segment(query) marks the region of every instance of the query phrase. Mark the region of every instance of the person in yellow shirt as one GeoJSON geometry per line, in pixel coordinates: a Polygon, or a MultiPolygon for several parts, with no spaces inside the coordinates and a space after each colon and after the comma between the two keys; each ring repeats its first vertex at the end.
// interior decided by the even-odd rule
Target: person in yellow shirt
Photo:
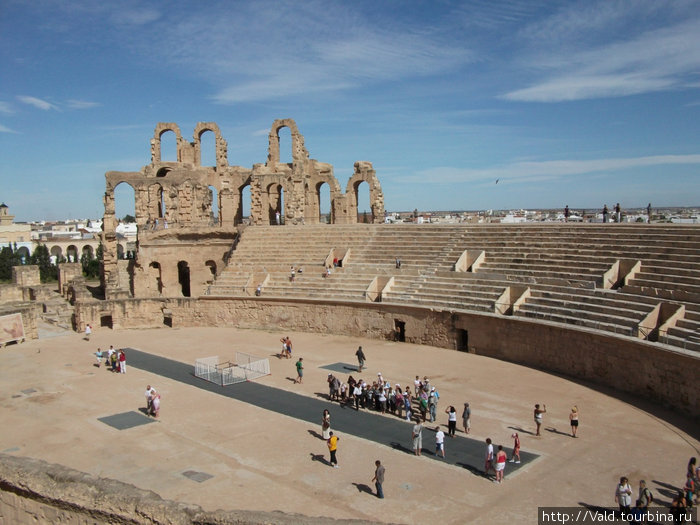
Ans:
{"type": "Polygon", "coordinates": [[[327,445],[330,452],[330,463],[333,468],[339,468],[336,455],[337,449],[337,443],[339,439],[338,437],[334,435],[332,430],[329,435],[331,435],[327,441],[327,445]]]}

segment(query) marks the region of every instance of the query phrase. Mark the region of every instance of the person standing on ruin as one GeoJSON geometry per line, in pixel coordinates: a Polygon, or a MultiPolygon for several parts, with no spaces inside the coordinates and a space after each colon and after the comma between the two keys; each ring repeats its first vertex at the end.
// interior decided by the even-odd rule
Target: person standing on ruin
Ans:
{"type": "Polygon", "coordinates": [[[119,354],[119,369],[120,373],[125,374],[126,372],[126,357],[125,353],[123,349],[120,349],[119,354]]]}
{"type": "Polygon", "coordinates": [[[607,204],[605,204],[602,211],[603,221],[603,223],[607,223],[608,221],[608,213],[609,213],[608,209],[607,204]]]}
{"type": "Polygon", "coordinates": [[[275,213],[275,220],[277,225],[280,225],[281,223],[281,215],[278,209],[275,213]]]}
{"type": "Polygon", "coordinates": [[[340,438],[334,435],[333,431],[330,431],[329,435],[329,439],[327,440],[327,444],[330,454],[330,462],[331,466],[335,468],[339,468],[336,455],[337,451],[337,444],[339,439],[340,438]]]}
{"type": "Polygon", "coordinates": [[[494,469],[493,463],[494,457],[494,451],[491,438],[487,438],[486,441],[486,446],[487,444],[485,459],[484,472],[484,476],[488,477],[489,471],[494,469]]]}
{"type": "Polygon", "coordinates": [[[579,414],[577,406],[573,406],[570,413],[569,417],[570,421],[572,435],[573,439],[577,437],[577,431],[579,423],[579,414]]]}
{"type": "Polygon", "coordinates": [[[543,419],[543,414],[546,413],[546,405],[543,405],[541,409],[539,404],[535,404],[534,413],[534,419],[536,426],[536,436],[541,436],[540,432],[543,419]]]}
{"type": "Polygon", "coordinates": [[[375,482],[375,486],[377,491],[377,498],[384,499],[383,487],[385,471],[385,467],[381,464],[380,460],[375,460],[375,472],[374,476],[371,481],[375,482]]]}
{"type": "Polygon", "coordinates": [[[303,359],[301,356],[295,365],[297,372],[297,377],[294,381],[295,385],[297,383],[301,384],[303,381],[303,359]]]}
{"type": "Polygon", "coordinates": [[[470,419],[471,413],[470,404],[467,402],[464,403],[464,408],[462,416],[463,426],[466,435],[470,433],[470,419]]]}
{"type": "Polygon", "coordinates": [[[652,210],[651,203],[648,203],[647,210],[647,222],[650,223],[651,223],[651,218],[652,210]]]}
{"type": "Polygon", "coordinates": [[[366,357],[363,351],[362,346],[359,346],[358,349],[355,354],[358,360],[358,372],[361,372],[365,364],[366,358],[366,357]]]}
{"type": "Polygon", "coordinates": [[[413,443],[414,455],[421,456],[422,442],[422,436],[423,426],[419,419],[417,423],[414,426],[412,430],[412,437],[413,443]]]}
{"type": "Polygon", "coordinates": [[[619,201],[614,207],[615,215],[615,222],[620,223],[621,221],[621,209],[619,201]]]}
{"type": "Polygon", "coordinates": [[[569,222],[568,221],[570,215],[570,211],[568,205],[566,205],[564,210],[564,214],[565,222],[569,222]]]}
{"type": "Polygon", "coordinates": [[[444,460],[445,456],[445,452],[444,443],[445,434],[441,429],[439,425],[435,427],[436,436],[435,434],[436,444],[436,456],[440,455],[444,460]]]}

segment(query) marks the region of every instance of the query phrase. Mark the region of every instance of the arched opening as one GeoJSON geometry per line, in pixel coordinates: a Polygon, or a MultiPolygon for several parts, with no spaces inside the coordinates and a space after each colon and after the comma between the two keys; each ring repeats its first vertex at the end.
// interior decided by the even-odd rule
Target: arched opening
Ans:
{"type": "Polygon", "coordinates": [[[206,266],[209,270],[211,275],[211,279],[209,280],[210,284],[215,279],[217,271],[217,267],[216,262],[212,260],[208,260],[205,264],[206,266]]]}
{"type": "Polygon", "coordinates": [[[156,174],[156,177],[161,178],[165,177],[170,171],[173,171],[169,168],[160,168],[156,174]]]}
{"type": "Polygon", "coordinates": [[[179,261],[177,267],[178,265],[178,281],[181,287],[181,292],[184,297],[191,297],[190,286],[190,271],[188,263],[185,261],[179,261]]]}
{"type": "Polygon", "coordinates": [[[237,217],[236,224],[245,223],[249,224],[250,220],[252,197],[250,184],[247,184],[240,189],[239,209],[237,213],[237,217]]]}
{"type": "Polygon", "coordinates": [[[286,163],[290,164],[293,162],[292,149],[292,139],[291,132],[290,128],[284,126],[277,131],[277,135],[279,140],[280,163],[286,163]]]}
{"type": "Polygon", "coordinates": [[[177,162],[177,137],[174,131],[170,130],[167,130],[160,134],[161,148],[161,162],[177,162]]]}
{"type": "Polygon", "coordinates": [[[69,245],[66,250],[66,251],[68,262],[79,262],[78,257],[78,250],[76,246],[74,245],[69,245]]]}
{"type": "Polygon", "coordinates": [[[117,245],[117,255],[118,259],[123,259],[125,254],[125,250],[123,244],[119,243],[117,245]]]}
{"type": "Polygon", "coordinates": [[[316,185],[316,192],[319,214],[319,222],[323,224],[332,223],[331,210],[331,203],[330,184],[323,182],[316,185]]]}
{"type": "Polygon", "coordinates": [[[276,225],[284,224],[284,192],[281,184],[274,183],[268,186],[267,191],[267,196],[269,205],[268,210],[269,224],[276,225]]]}
{"type": "Polygon", "coordinates": [[[200,134],[200,166],[214,167],[217,165],[216,160],[216,137],[214,131],[206,130],[200,134]]]}
{"type": "Polygon", "coordinates": [[[149,264],[149,272],[154,282],[155,282],[156,288],[159,294],[162,294],[163,288],[162,280],[161,269],[160,263],[154,261],[149,264]]]}
{"type": "MultiPolygon", "coordinates": [[[[17,248],[16,253],[22,263],[22,264],[26,264],[29,262],[30,252],[28,248],[24,246],[17,248]]],[[[52,263],[55,265],[56,263],[57,262],[52,263]]]]}
{"type": "Polygon", "coordinates": [[[127,182],[121,182],[114,188],[115,217],[120,221],[130,217],[135,217],[135,192],[133,187],[127,182]]]}
{"type": "Polygon", "coordinates": [[[54,245],[50,250],[50,255],[52,264],[55,265],[61,262],[62,262],[63,254],[61,247],[57,245],[54,245]]]}
{"type": "Polygon", "coordinates": [[[211,198],[210,223],[212,225],[219,225],[219,197],[216,188],[212,186],[208,186],[210,198],[211,198]]]}
{"type": "Polygon", "coordinates": [[[82,253],[81,258],[86,256],[87,260],[91,260],[94,258],[94,254],[93,247],[90,245],[84,245],[82,249],[82,253]]]}
{"type": "Polygon", "coordinates": [[[357,203],[357,222],[360,223],[366,222],[370,223],[373,222],[372,211],[370,203],[370,193],[369,184],[365,181],[359,181],[354,185],[355,196],[355,200],[357,203]]]}

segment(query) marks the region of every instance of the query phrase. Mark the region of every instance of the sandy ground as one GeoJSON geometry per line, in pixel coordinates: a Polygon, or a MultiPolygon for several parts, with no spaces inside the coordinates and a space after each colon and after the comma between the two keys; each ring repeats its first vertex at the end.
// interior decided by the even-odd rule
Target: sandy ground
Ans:
{"type": "MultiPolygon", "coordinates": [[[[309,515],[403,523],[456,523],[537,522],[537,506],[613,506],[613,492],[620,475],[627,475],[636,490],[639,479],[646,479],[659,504],[670,502],[670,488],[682,486],[688,458],[700,455],[698,426],[665,410],[535,370],[475,355],[423,346],[329,335],[271,332],[219,328],[163,329],[114,331],[96,328],[89,343],[76,333],[41,339],[0,349],[0,452],[34,457],[153,490],[165,498],[196,504],[206,509],[278,510],[309,515]],[[483,440],[487,437],[511,450],[513,429],[519,427],[523,448],[542,456],[528,465],[498,485],[463,468],[447,465],[425,456],[421,458],[346,434],[342,435],[338,455],[341,468],[332,469],[312,456],[328,453],[324,442],[317,437],[319,427],[132,368],[122,376],[94,366],[93,351],[110,346],[131,347],[191,364],[198,357],[218,355],[224,361],[241,351],[270,358],[272,374],[260,382],[314,397],[327,391],[323,365],[338,362],[355,363],[354,351],[361,343],[369,360],[365,378],[375,377],[379,371],[394,383],[409,384],[416,375],[427,375],[440,391],[439,421],[446,426],[445,406],[472,403],[472,437],[483,440]],[[155,386],[163,397],[159,422],[120,431],[100,422],[98,418],[142,408],[146,383],[155,386]],[[276,359],[281,335],[291,335],[295,357],[304,356],[304,384],[293,384],[295,360],[276,359]],[[379,500],[369,493],[376,458],[386,465],[385,500],[379,500]],[[535,438],[532,411],[534,403],[547,404],[543,435],[535,438]],[[568,410],[575,404],[580,408],[581,422],[578,440],[569,436],[568,410]],[[214,476],[200,484],[182,475],[189,469],[214,476]]],[[[406,447],[410,447],[410,424],[406,424],[406,447]]]]}

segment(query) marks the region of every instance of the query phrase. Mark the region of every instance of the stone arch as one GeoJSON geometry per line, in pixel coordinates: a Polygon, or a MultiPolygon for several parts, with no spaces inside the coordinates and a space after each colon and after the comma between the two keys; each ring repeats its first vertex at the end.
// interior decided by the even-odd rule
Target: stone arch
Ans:
{"type": "Polygon", "coordinates": [[[182,260],[177,263],[178,277],[178,282],[181,288],[181,292],[184,297],[191,297],[191,291],[190,268],[188,262],[184,260],[182,260]]]}
{"type": "Polygon", "coordinates": [[[67,246],[66,251],[66,256],[68,260],[68,262],[79,262],[78,251],[78,249],[76,245],[70,244],[72,245],[67,246]]]}
{"type": "Polygon", "coordinates": [[[227,148],[227,142],[222,136],[219,128],[217,124],[213,122],[199,122],[196,126],[194,132],[194,146],[195,166],[202,166],[202,135],[207,132],[213,132],[215,141],[215,166],[218,170],[228,165],[227,148]]]}
{"type": "Polygon", "coordinates": [[[267,185],[265,189],[265,199],[268,205],[267,210],[268,224],[278,224],[278,218],[277,213],[280,213],[280,220],[279,224],[282,224],[286,215],[285,212],[285,205],[286,201],[285,196],[284,185],[280,182],[272,182],[267,185]]]}
{"type": "Polygon", "coordinates": [[[51,256],[56,258],[56,262],[60,262],[62,257],[63,257],[63,251],[60,245],[53,245],[50,250],[50,254],[51,256]]]}
{"type": "Polygon", "coordinates": [[[88,244],[87,244],[82,247],[81,259],[83,256],[87,256],[90,261],[94,258],[94,251],[92,246],[88,244]]]}
{"type": "Polygon", "coordinates": [[[247,180],[245,183],[238,187],[238,204],[235,216],[234,224],[237,225],[243,222],[246,211],[247,211],[248,220],[252,222],[253,194],[253,189],[251,181],[247,180]]]}
{"type": "Polygon", "coordinates": [[[125,249],[124,244],[120,243],[117,243],[117,258],[119,259],[123,259],[126,252],[125,249]]]}
{"type": "Polygon", "coordinates": [[[353,222],[352,217],[356,217],[360,210],[358,210],[357,194],[358,188],[362,182],[367,182],[369,186],[371,217],[371,223],[384,223],[384,198],[380,183],[372,166],[371,162],[363,161],[359,161],[354,163],[354,172],[348,182],[346,189],[346,194],[349,198],[349,202],[351,222],[353,222]]]}
{"type": "Polygon", "coordinates": [[[177,162],[181,161],[182,155],[181,151],[184,142],[178,125],[174,123],[169,123],[161,122],[156,125],[153,138],[151,141],[151,164],[162,162],[161,153],[161,140],[163,134],[170,131],[175,134],[176,140],[177,162]]]}
{"type": "Polygon", "coordinates": [[[280,142],[279,133],[280,129],[286,127],[290,129],[292,142],[292,162],[305,161],[309,159],[309,154],[305,147],[304,138],[299,131],[295,122],[293,119],[278,119],[273,122],[269,135],[268,160],[268,164],[280,163],[280,142]]]}
{"type": "Polygon", "coordinates": [[[217,274],[217,265],[215,261],[213,260],[206,260],[205,265],[208,269],[211,275],[211,279],[209,281],[212,283],[217,274]]]}
{"type": "Polygon", "coordinates": [[[163,289],[162,276],[162,269],[160,263],[156,261],[152,261],[148,267],[148,272],[152,283],[154,281],[159,294],[162,294],[163,289]]]}
{"type": "Polygon", "coordinates": [[[158,183],[153,183],[148,188],[148,215],[152,222],[155,229],[156,225],[154,221],[159,220],[161,223],[167,211],[166,202],[166,194],[162,185],[158,183]]]}
{"type": "MultiPolygon", "coordinates": [[[[16,253],[20,258],[21,261],[22,259],[23,264],[27,264],[29,262],[30,252],[29,248],[25,246],[22,246],[17,248],[16,253]]],[[[60,258],[61,257],[57,258],[57,263],[60,258]]],[[[60,246],[59,248],[59,256],[60,254],[60,246]]],[[[53,255],[53,253],[50,254],[53,255]]]]}
{"type": "MultiPolygon", "coordinates": [[[[208,193],[209,209],[209,224],[213,226],[217,226],[221,224],[220,218],[221,216],[220,212],[221,204],[219,193],[215,187],[210,184],[207,188],[208,193]]],[[[206,208],[206,204],[204,201],[202,204],[203,212],[206,208]]]]}

